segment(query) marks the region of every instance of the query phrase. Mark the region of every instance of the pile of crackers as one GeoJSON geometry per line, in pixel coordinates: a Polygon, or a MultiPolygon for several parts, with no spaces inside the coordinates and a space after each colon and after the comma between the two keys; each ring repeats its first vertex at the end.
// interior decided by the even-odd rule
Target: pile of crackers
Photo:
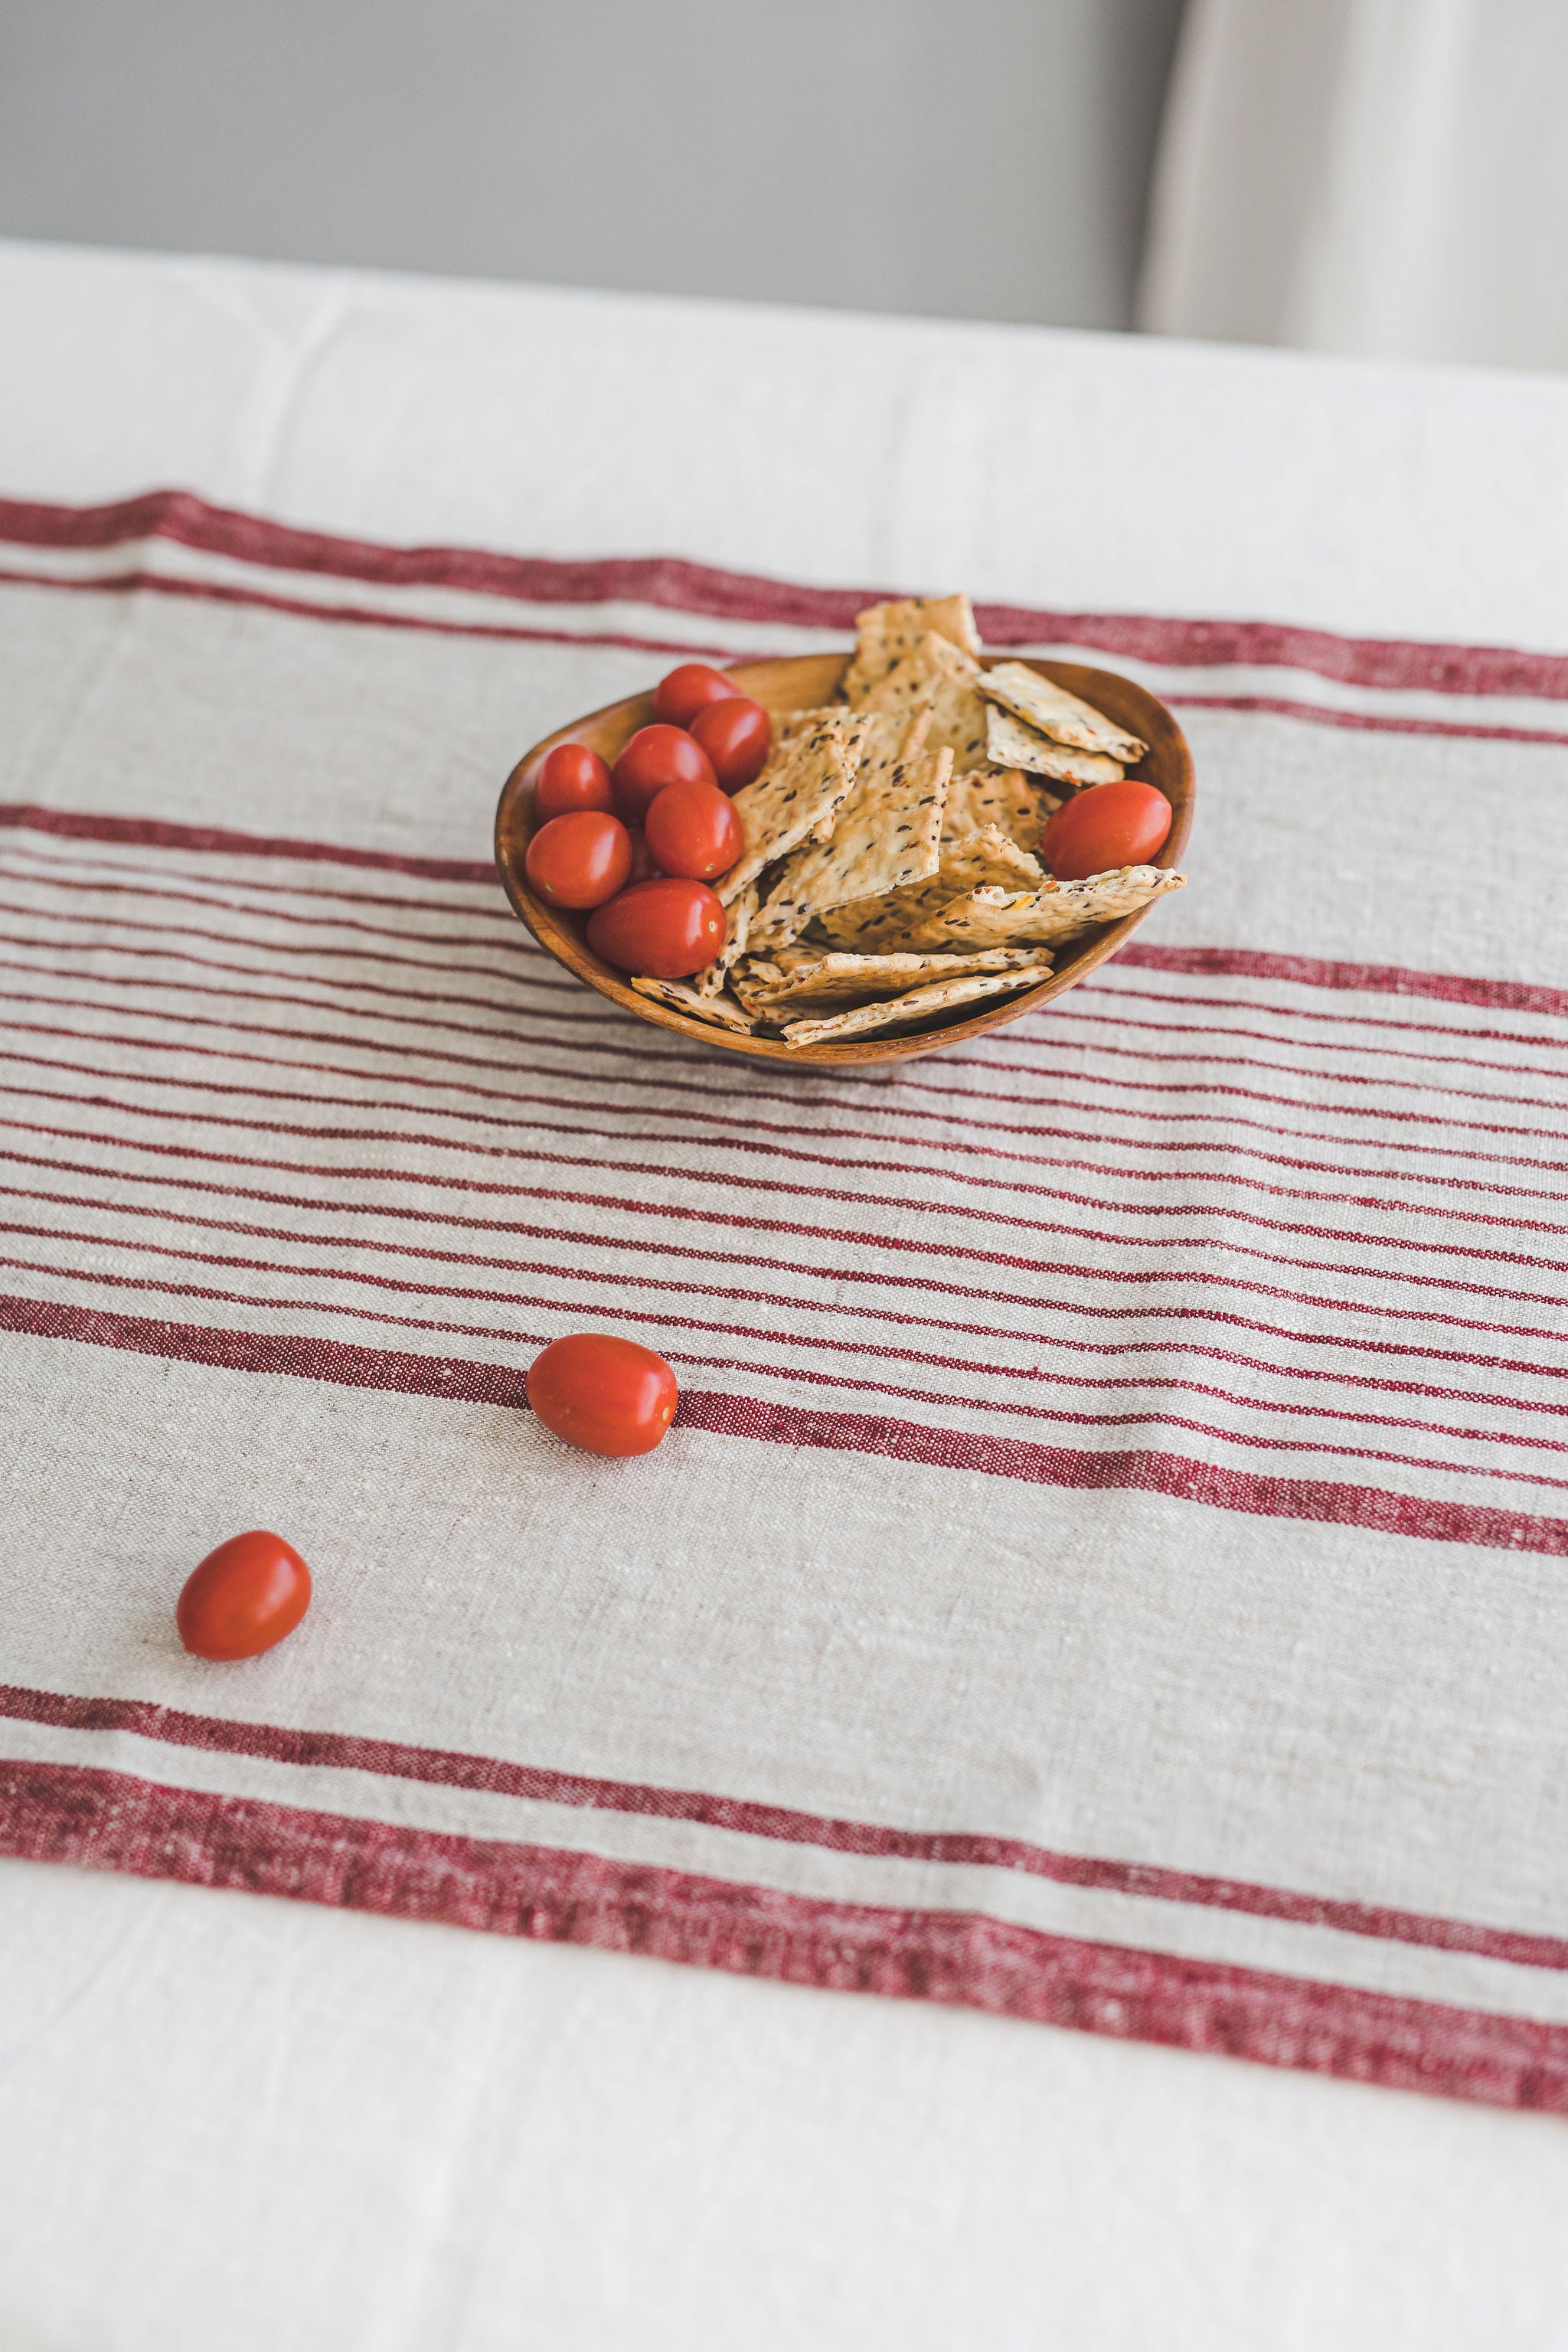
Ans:
{"type": "Polygon", "coordinates": [[[1184,883],[1181,874],[1137,865],[1072,882],[1057,882],[1037,856],[1047,823],[1070,792],[1121,777],[1148,748],[1098,711],[1017,661],[981,667],[981,645],[967,596],[883,603],[858,615],[858,647],[835,705],[782,714],[767,766],[732,799],[744,834],[745,853],[715,887],[728,911],[727,944],[717,961],[689,983],[634,977],[640,993],[729,1031],[779,1037],[793,1047],[922,1026],[948,1009],[1038,985],[1060,949],[1184,883]]]}

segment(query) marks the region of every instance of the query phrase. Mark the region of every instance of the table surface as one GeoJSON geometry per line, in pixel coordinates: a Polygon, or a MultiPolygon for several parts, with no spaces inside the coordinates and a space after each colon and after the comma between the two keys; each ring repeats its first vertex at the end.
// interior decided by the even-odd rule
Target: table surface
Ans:
{"type": "MultiPolygon", "coordinates": [[[[517,2341],[520,2312],[552,2347],[1089,2342],[1099,2347],[1543,2346],[1563,2343],[1568,2144],[1560,2124],[897,2002],[844,1999],[604,1955],[13,1862],[0,1867],[0,2191],[14,2225],[0,2288],[0,2341],[65,2347],[495,2347],[517,2341]]],[[[943,589],[1053,607],[1284,620],[1361,633],[1563,649],[1568,642],[1568,385],[1548,378],[1386,368],[1217,348],[10,247],[0,248],[0,437],[6,494],[89,503],[165,484],[329,531],[567,555],[663,552],[820,583],[943,589]]]]}

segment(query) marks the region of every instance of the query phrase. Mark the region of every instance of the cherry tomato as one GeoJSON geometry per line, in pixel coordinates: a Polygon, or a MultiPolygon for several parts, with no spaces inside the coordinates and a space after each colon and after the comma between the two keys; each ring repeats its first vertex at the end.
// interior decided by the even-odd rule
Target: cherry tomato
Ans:
{"type": "Polygon", "coordinates": [[[534,784],[534,814],[540,825],[559,815],[583,810],[610,813],[614,808],[611,772],[604,759],[585,745],[569,742],[557,745],[542,762],[534,784]]]}
{"type": "Polygon", "coordinates": [[[610,1456],[626,1456],[648,1453],[661,1441],[674,1417],[679,1401],[678,1384],[668,1365],[655,1352],[623,1338],[585,1332],[563,1338],[548,1346],[528,1369],[527,1401],[536,1415],[554,1434],[589,1452],[610,1456]]]}
{"type": "Polygon", "coordinates": [[[710,757],[719,783],[730,793],[752,782],[764,765],[772,744],[772,720],[764,707],[746,697],[733,696],[704,707],[690,722],[690,733],[710,757]]]}
{"type": "Polygon", "coordinates": [[[1155,786],[1136,780],[1125,779],[1089,787],[1075,794],[1051,819],[1043,836],[1042,856],[1058,880],[1077,880],[1152,859],[1163,845],[1173,820],[1171,804],[1155,786]]]}
{"type": "Polygon", "coordinates": [[[231,1538],[202,1559],[183,1588],[176,1608],[176,1623],[184,1648],[193,1654],[216,1662],[256,1656],[280,1643],[302,1620],[311,1601],[311,1580],[308,1566],[293,1548],[274,1533],[257,1529],[231,1538]]]}
{"type": "Polygon", "coordinates": [[[526,852],[525,867],[530,885],[550,904],[574,909],[597,908],[624,887],[631,870],[632,848],[627,830],[616,817],[598,811],[582,810],[553,818],[534,833],[526,852]]]}
{"type": "Polygon", "coordinates": [[[626,889],[589,917],[587,944],[606,961],[625,971],[661,979],[683,979],[705,968],[721,951],[726,935],[726,912],[714,892],[700,880],[672,877],[657,878],[626,889]]]}
{"type": "Polygon", "coordinates": [[[724,790],[703,782],[684,782],[668,786],[651,803],[645,824],[647,845],[658,866],[668,875],[709,881],[725,874],[743,852],[744,837],[742,824],[724,790]]]}
{"type": "Polygon", "coordinates": [[[658,877],[662,870],[655,859],[642,827],[628,828],[632,851],[632,861],[628,882],[632,886],[658,877]]]}
{"type": "Polygon", "coordinates": [[[737,691],[734,680],[710,666],[694,662],[679,665],[661,680],[653,696],[656,719],[681,728],[689,727],[698,711],[709,704],[734,697],[737,691]]]}
{"type": "Polygon", "coordinates": [[[709,757],[693,738],[680,728],[655,723],[634,733],[616,763],[612,777],[617,813],[626,824],[642,823],[656,794],[674,782],[700,781],[713,783],[717,781],[709,757]]]}

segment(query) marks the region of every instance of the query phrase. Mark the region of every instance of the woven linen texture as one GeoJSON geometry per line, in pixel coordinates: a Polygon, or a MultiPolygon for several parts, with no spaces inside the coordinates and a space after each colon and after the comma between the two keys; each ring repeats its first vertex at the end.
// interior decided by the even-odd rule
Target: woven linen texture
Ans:
{"type": "Polygon", "coordinates": [[[1127,667],[1179,708],[1199,765],[1190,885],[1116,961],[1047,1012],[934,1058],[854,1076],[749,1066],[620,1014],[544,959],[505,908],[487,853],[499,782],[530,740],[692,651],[736,656],[839,644],[861,595],[783,587],[669,562],[569,564],[333,542],[164,495],[109,510],[1,508],[0,1356],[11,1486],[0,1675],[0,1840],[5,1851],[618,1948],[833,1988],[920,1996],[1509,2104],[1568,2106],[1568,1917],[1556,1882],[1563,1756],[1568,957],[1557,905],[1568,827],[1568,663],[1491,650],[1367,644],[1267,626],[982,611],[987,642],[1127,667]],[[626,1331],[665,1353],[683,1384],[679,1426],[646,1463],[575,1456],[526,1415],[523,1371],[546,1339],[583,1327],[626,1331]],[[311,1559],[320,1597],[303,1634],[270,1657],[220,1672],[179,1652],[171,1602],[191,1562],[225,1534],[275,1524],[311,1559]]]}

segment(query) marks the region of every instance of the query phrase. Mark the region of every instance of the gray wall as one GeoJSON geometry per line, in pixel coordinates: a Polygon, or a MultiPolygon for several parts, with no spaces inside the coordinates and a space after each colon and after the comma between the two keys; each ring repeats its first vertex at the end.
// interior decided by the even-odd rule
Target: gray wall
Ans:
{"type": "Polygon", "coordinates": [[[0,0],[0,234],[1091,327],[1129,322],[1155,121],[1182,0],[0,0]]]}

